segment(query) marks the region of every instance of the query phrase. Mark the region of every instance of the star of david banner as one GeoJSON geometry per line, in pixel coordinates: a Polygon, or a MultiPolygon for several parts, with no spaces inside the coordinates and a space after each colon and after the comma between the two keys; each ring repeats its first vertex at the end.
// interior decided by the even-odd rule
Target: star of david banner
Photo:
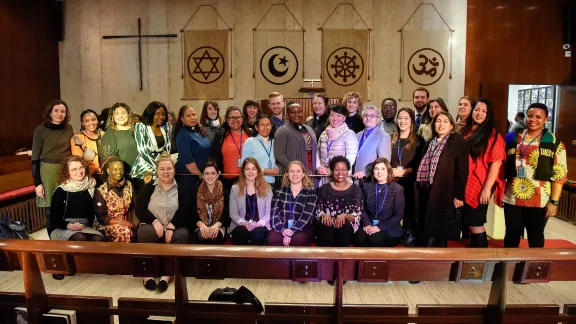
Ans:
{"type": "Polygon", "coordinates": [[[430,93],[431,97],[439,97],[448,98],[449,61],[449,48],[450,30],[443,30],[441,31],[402,31],[403,43],[402,73],[401,77],[402,85],[402,100],[406,100],[411,101],[414,89],[421,87],[425,87],[430,93]]]}
{"type": "Polygon", "coordinates": [[[184,74],[184,99],[199,99],[203,100],[214,99],[229,99],[229,79],[228,40],[229,30],[203,30],[201,31],[184,31],[185,45],[184,74]]]}
{"type": "Polygon", "coordinates": [[[255,60],[256,98],[267,98],[270,93],[275,91],[281,93],[286,97],[291,98],[300,97],[301,93],[298,91],[302,85],[303,79],[303,30],[257,30],[255,36],[255,60]]]}
{"type": "Polygon", "coordinates": [[[360,93],[362,97],[367,98],[368,94],[367,87],[369,50],[368,52],[369,30],[335,29],[323,29],[322,33],[322,81],[327,95],[332,98],[342,98],[347,92],[356,91],[360,93]]]}

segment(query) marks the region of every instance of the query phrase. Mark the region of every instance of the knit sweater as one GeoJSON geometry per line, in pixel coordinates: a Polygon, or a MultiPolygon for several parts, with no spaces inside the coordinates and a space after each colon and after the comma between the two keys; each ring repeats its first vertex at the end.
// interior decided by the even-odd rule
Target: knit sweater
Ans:
{"type": "Polygon", "coordinates": [[[58,125],[46,123],[38,126],[35,130],[34,133],[32,149],[32,158],[31,156],[33,171],[34,183],[35,187],[43,183],[40,176],[40,162],[58,164],[67,157],[71,155],[71,150],[70,139],[74,134],[71,126],[62,124],[58,125]]]}

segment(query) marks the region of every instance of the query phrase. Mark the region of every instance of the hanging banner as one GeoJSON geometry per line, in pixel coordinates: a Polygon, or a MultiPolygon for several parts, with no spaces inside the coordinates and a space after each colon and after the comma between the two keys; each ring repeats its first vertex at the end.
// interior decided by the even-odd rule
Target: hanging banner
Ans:
{"type": "Polygon", "coordinates": [[[184,33],[185,42],[184,79],[184,99],[199,99],[203,100],[216,99],[229,99],[229,87],[228,44],[229,30],[214,30],[190,31],[186,30],[184,33]]]}
{"type": "Polygon", "coordinates": [[[296,98],[302,96],[298,90],[302,87],[303,79],[303,30],[256,30],[255,35],[255,58],[256,98],[267,98],[271,92],[279,92],[286,98],[296,98]]]}
{"type": "Polygon", "coordinates": [[[414,89],[421,87],[425,87],[429,92],[431,97],[440,97],[447,98],[448,94],[449,64],[449,52],[450,30],[443,31],[402,31],[403,48],[402,87],[402,100],[406,100],[411,101],[414,89]]]}
{"type": "Polygon", "coordinates": [[[338,29],[322,29],[322,80],[327,95],[332,98],[342,98],[347,92],[354,91],[359,92],[363,98],[368,98],[368,93],[367,89],[369,50],[368,52],[369,34],[369,30],[338,29]]]}

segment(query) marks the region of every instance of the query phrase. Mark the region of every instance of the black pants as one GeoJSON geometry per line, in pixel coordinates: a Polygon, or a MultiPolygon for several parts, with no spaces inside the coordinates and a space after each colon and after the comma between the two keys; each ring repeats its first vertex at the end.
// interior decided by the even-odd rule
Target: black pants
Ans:
{"type": "Polygon", "coordinates": [[[199,228],[198,227],[195,231],[195,244],[199,244],[220,245],[224,243],[224,237],[222,233],[223,232],[219,230],[216,238],[210,238],[212,239],[205,238],[203,237],[199,228]]]}
{"type": "Polygon", "coordinates": [[[391,237],[386,231],[382,231],[369,235],[365,232],[363,228],[359,228],[355,235],[356,245],[359,247],[394,247],[402,242],[403,236],[395,237],[391,237]]]}
{"type": "Polygon", "coordinates": [[[234,245],[265,245],[268,235],[268,229],[265,227],[260,227],[254,228],[251,232],[244,226],[239,225],[234,228],[231,233],[232,238],[234,245]]]}
{"type": "Polygon", "coordinates": [[[329,247],[348,247],[352,242],[354,234],[354,229],[351,223],[347,222],[340,228],[336,228],[332,226],[327,226],[319,222],[318,227],[318,237],[317,242],[318,246],[329,247]]]}
{"type": "MultiPolygon", "coordinates": [[[[136,235],[137,243],[166,243],[163,235],[160,239],[158,236],[153,225],[147,224],[139,224],[136,235]]],[[[188,229],[184,227],[181,227],[173,231],[172,238],[170,244],[187,244],[189,237],[189,233],[188,229]]]]}
{"type": "Polygon", "coordinates": [[[543,208],[520,207],[512,205],[506,204],[504,206],[506,232],[504,242],[504,247],[518,247],[525,227],[528,235],[529,248],[539,248],[544,247],[545,238],[544,235],[544,231],[548,218],[545,217],[547,209],[543,208]]]}

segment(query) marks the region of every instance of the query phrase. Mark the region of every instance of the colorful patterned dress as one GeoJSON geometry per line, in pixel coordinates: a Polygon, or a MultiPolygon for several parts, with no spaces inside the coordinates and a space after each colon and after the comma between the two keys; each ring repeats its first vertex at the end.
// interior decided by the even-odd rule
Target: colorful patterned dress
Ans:
{"type": "Polygon", "coordinates": [[[94,197],[95,210],[100,224],[98,228],[100,232],[104,235],[107,241],[112,242],[121,242],[130,243],[134,238],[134,228],[120,223],[114,224],[110,224],[113,218],[131,221],[130,219],[130,212],[133,206],[133,200],[134,190],[132,185],[129,181],[125,180],[115,185],[108,180],[96,190],[94,197]]]}

